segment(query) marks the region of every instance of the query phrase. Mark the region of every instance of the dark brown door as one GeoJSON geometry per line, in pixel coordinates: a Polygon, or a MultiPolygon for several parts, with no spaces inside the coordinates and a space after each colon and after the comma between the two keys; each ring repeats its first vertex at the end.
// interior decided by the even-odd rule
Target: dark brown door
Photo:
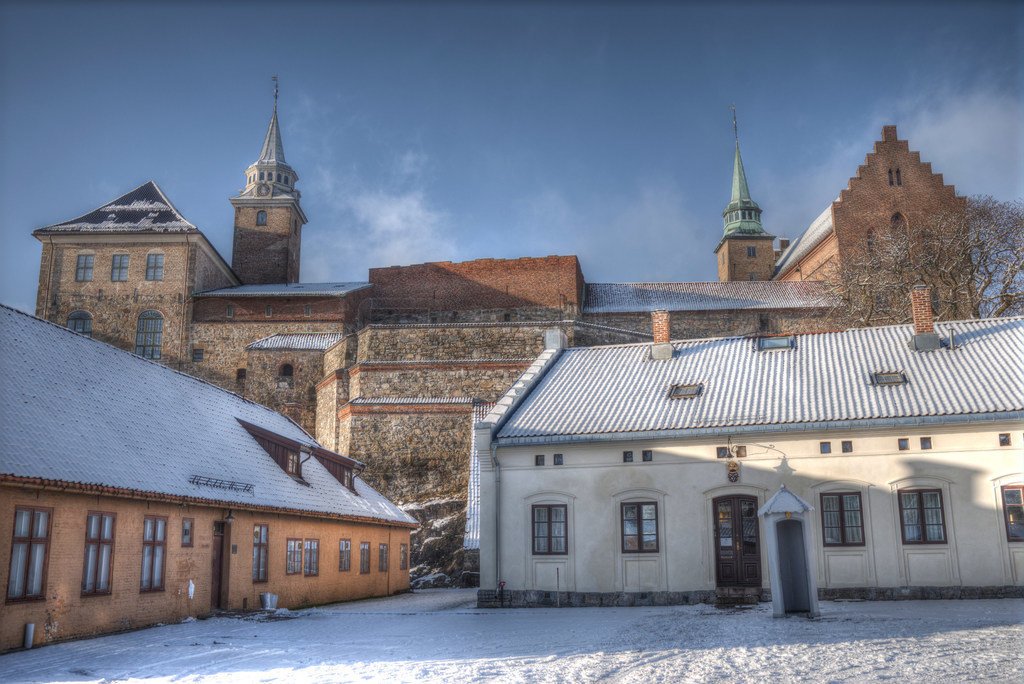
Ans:
{"type": "Polygon", "coordinates": [[[715,519],[716,569],[717,585],[723,587],[761,587],[761,566],[759,536],[759,529],[756,498],[747,496],[730,496],[717,498],[713,502],[715,519]]]}
{"type": "Polygon", "coordinates": [[[224,532],[224,522],[214,522],[214,528],[213,539],[211,549],[212,568],[211,583],[211,609],[216,609],[220,608],[221,592],[222,558],[223,554],[224,532]]]}

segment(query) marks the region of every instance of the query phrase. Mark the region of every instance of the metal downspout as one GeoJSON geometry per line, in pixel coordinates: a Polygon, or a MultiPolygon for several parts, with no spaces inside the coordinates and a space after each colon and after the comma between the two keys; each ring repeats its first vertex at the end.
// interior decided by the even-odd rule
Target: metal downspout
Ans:
{"type": "Polygon", "coordinates": [[[500,508],[501,504],[500,497],[500,465],[496,457],[496,451],[497,447],[492,441],[490,448],[490,453],[495,475],[495,539],[495,573],[496,571],[495,584],[496,589],[501,579],[501,565],[500,508]]]}

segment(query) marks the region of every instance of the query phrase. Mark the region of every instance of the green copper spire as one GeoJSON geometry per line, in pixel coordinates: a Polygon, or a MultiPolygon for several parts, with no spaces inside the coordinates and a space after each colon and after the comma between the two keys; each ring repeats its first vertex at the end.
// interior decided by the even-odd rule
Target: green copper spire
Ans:
{"type": "Polygon", "coordinates": [[[734,113],[734,131],[736,139],[736,145],[731,200],[722,215],[724,220],[724,237],[728,237],[734,234],[755,235],[766,234],[760,221],[761,209],[751,198],[740,153],[734,107],[730,107],[734,113]]]}

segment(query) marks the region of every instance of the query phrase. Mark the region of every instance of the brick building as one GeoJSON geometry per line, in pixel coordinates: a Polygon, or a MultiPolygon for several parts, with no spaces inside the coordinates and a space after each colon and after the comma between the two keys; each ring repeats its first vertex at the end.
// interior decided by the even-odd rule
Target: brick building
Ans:
{"type": "Polygon", "coordinates": [[[304,223],[295,169],[286,162],[275,108],[259,157],[245,171],[246,187],[233,199],[235,234],[229,268],[200,231],[178,214],[153,182],[83,217],[35,231],[43,246],[37,315],[159,361],[284,413],[334,451],[367,462],[366,478],[384,494],[418,510],[423,527],[412,540],[416,572],[459,573],[457,552],[433,554],[445,563],[426,564],[435,516],[461,526],[461,516],[448,513],[465,503],[471,416],[475,406],[498,399],[543,347],[545,335],[557,330],[575,347],[650,341],[652,311],[664,309],[671,315],[673,339],[803,332],[835,328],[827,314],[832,302],[806,266],[794,280],[794,268],[828,253],[828,240],[861,215],[864,226],[887,212],[896,200],[910,218],[925,211],[929,202],[958,201],[950,188],[929,182],[930,170],[887,126],[873,158],[828,212],[827,226],[818,220],[792,246],[763,230],[760,207],[752,201],[737,142],[730,204],[723,213],[724,233],[716,251],[720,283],[587,283],[577,256],[443,262],[369,269],[367,282],[297,283],[304,223]],[[858,181],[898,161],[895,190],[858,181]],[[163,250],[163,281],[152,282],[144,266],[157,250],[163,250]],[[83,257],[93,280],[79,280],[83,257]],[[127,273],[122,276],[119,254],[126,254],[127,273]]]}
{"type": "Polygon", "coordinates": [[[214,609],[245,610],[260,607],[262,594],[277,594],[279,607],[295,607],[394,593],[409,587],[409,534],[417,523],[362,480],[363,464],[324,448],[287,417],[212,385],[12,309],[0,308],[0,369],[6,382],[0,400],[0,529],[13,536],[0,544],[0,583],[7,593],[0,609],[0,652],[23,644],[26,624],[34,625],[34,644],[194,617],[214,609]]]}

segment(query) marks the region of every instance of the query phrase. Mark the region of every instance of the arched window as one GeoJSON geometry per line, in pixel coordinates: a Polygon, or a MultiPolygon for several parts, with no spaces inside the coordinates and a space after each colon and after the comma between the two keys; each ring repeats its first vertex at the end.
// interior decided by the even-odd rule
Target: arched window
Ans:
{"type": "Polygon", "coordinates": [[[161,359],[163,317],[161,313],[150,310],[142,313],[138,319],[136,343],[136,354],[148,359],[161,359]]]}
{"type": "Polygon", "coordinates": [[[283,364],[280,369],[279,375],[283,377],[293,377],[293,366],[289,364],[283,364]]]}
{"type": "Polygon", "coordinates": [[[259,179],[262,180],[260,181],[265,180],[265,172],[262,172],[262,170],[259,174],[259,179]]]}
{"type": "Polygon", "coordinates": [[[267,225],[267,215],[266,211],[257,211],[256,224],[259,226],[263,226],[267,225]]]}
{"type": "Polygon", "coordinates": [[[895,235],[897,231],[907,231],[907,223],[905,218],[901,214],[897,213],[892,216],[891,221],[891,227],[895,235]]]}
{"type": "Polygon", "coordinates": [[[280,183],[281,181],[281,175],[282,174],[278,173],[276,175],[277,182],[280,183]]]}
{"type": "Polygon", "coordinates": [[[69,315],[67,322],[67,327],[75,332],[91,337],[92,329],[92,316],[88,312],[82,311],[75,311],[69,315]]]}

